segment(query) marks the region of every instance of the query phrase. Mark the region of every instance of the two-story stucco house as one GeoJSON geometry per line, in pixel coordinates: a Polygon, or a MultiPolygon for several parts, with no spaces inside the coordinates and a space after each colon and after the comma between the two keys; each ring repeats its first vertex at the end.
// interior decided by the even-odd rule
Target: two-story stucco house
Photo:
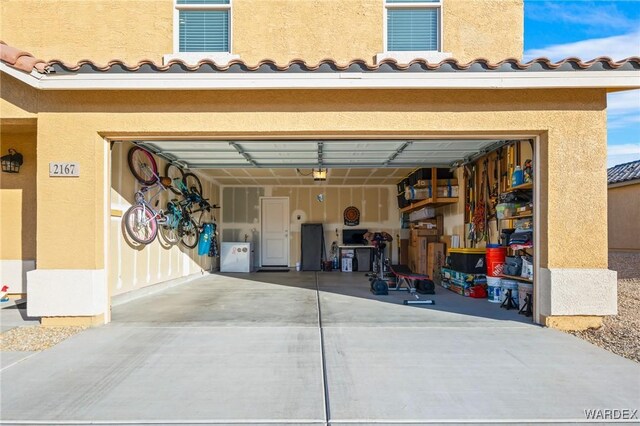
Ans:
{"type": "MultiPolygon", "coordinates": [[[[613,63],[610,59],[520,62],[523,51],[523,0],[104,0],[4,0],[0,5],[2,50],[0,115],[3,157],[11,148],[24,156],[19,173],[2,173],[1,278],[16,293],[28,294],[28,314],[42,317],[42,324],[108,323],[112,300],[151,285],[190,276],[218,266],[217,260],[179,244],[134,245],[123,230],[123,217],[140,187],[127,167],[127,152],[136,143],[153,153],[160,174],[171,161],[199,176],[205,197],[223,209],[213,211],[222,242],[253,241],[256,266],[284,265],[294,267],[304,253],[303,223],[323,223],[327,245],[346,229],[342,213],[350,206],[358,207],[360,228],[383,230],[403,241],[411,239],[402,225],[404,214],[430,204],[444,220],[442,234],[459,236],[463,247],[482,247],[501,238],[495,230],[482,240],[470,231],[478,195],[468,191],[492,180],[499,192],[508,192],[501,179],[532,158],[533,243],[526,247],[533,260],[533,321],[565,329],[599,325],[603,316],[616,314],[616,273],[607,269],[606,97],[609,92],[640,87],[640,57],[613,63]],[[437,168],[455,173],[460,192],[399,207],[398,185],[415,170],[437,168]],[[494,174],[468,165],[499,152],[514,152],[505,169],[494,165],[494,174]],[[328,170],[327,180],[317,185],[310,176],[313,168],[328,170]]],[[[396,249],[393,245],[392,261],[400,261],[396,249]]]]}

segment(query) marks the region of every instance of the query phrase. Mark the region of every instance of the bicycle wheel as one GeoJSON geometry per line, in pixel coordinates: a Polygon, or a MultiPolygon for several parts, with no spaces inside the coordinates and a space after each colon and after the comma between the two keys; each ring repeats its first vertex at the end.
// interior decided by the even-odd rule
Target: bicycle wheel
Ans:
{"type": "Polygon", "coordinates": [[[180,240],[180,236],[177,227],[171,225],[175,222],[172,214],[165,214],[165,216],[161,223],[159,220],[159,231],[162,238],[165,242],[171,245],[177,244],[180,240]]]}
{"type": "Polygon", "coordinates": [[[127,210],[124,215],[125,228],[129,236],[138,243],[146,245],[151,243],[156,238],[157,232],[157,220],[151,210],[141,205],[134,205],[127,210]]]}
{"type": "Polygon", "coordinates": [[[188,248],[192,249],[196,247],[198,243],[199,239],[199,230],[193,219],[188,220],[182,221],[179,227],[179,233],[181,236],[181,240],[182,244],[188,248]]]}
{"type": "Polygon", "coordinates": [[[189,191],[195,192],[202,197],[202,185],[199,179],[195,174],[189,172],[184,174],[183,181],[185,185],[189,191]]]}
{"type": "Polygon", "coordinates": [[[142,184],[147,186],[152,185],[158,180],[158,171],[156,162],[151,153],[138,146],[133,146],[128,153],[128,164],[131,171],[135,178],[142,184]]]}
{"type": "MultiPolygon", "coordinates": [[[[171,163],[168,163],[165,168],[165,176],[170,177],[172,184],[176,178],[182,180],[184,177],[184,173],[183,169],[176,165],[171,163]]],[[[180,195],[181,193],[180,189],[175,187],[173,185],[168,188],[177,195],[180,195]]]]}

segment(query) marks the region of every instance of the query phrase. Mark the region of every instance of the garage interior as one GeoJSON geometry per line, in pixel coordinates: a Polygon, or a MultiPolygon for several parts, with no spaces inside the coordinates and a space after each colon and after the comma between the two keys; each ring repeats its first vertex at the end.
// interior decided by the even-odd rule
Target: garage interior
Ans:
{"type": "MultiPolygon", "coordinates": [[[[471,315],[530,322],[535,319],[534,286],[534,139],[468,138],[440,138],[406,139],[239,140],[146,138],[111,143],[111,218],[109,284],[112,300],[125,297],[129,292],[201,272],[235,274],[250,280],[270,282],[281,279],[283,284],[308,271],[321,272],[321,281],[340,283],[329,290],[357,297],[401,304],[407,300],[436,300],[428,309],[461,311],[471,315]],[[140,245],[128,238],[122,219],[135,200],[134,193],[144,186],[133,177],[127,163],[128,151],[137,146],[154,155],[159,175],[164,175],[170,163],[198,176],[202,185],[202,197],[217,207],[199,217],[201,231],[205,222],[215,224],[215,233],[207,251],[157,239],[149,245],[140,245]],[[393,291],[398,285],[392,264],[433,280],[435,293],[419,279],[410,282],[422,292],[415,295],[393,291]],[[386,241],[381,268],[374,242],[361,240],[365,232],[387,234],[392,241],[386,241]],[[382,279],[391,290],[388,295],[372,295],[370,280],[382,279]],[[243,264],[225,265],[226,258],[237,251],[242,256],[242,247],[246,247],[243,264]],[[313,225],[322,226],[314,235],[313,225]]],[[[180,197],[169,191],[159,191],[157,209],[180,197]]]]}

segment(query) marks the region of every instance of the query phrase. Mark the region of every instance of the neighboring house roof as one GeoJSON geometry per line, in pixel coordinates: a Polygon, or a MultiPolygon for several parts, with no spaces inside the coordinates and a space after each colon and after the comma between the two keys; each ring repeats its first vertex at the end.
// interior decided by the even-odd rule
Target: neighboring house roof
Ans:
{"type": "Polygon", "coordinates": [[[48,66],[45,61],[34,57],[29,53],[8,45],[2,41],[0,41],[0,60],[10,66],[16,69],[29,73],[33,70],[42,73],[46,72],[48,66]]]}
{"type": "Polygon", "coordinates": [[[608,184],[615,184],[640,179],[640,160],[635,161],[617,165],[612,167],[607,170],[608,184]]]}
{"type": "Polygon", "coordinates": [[[142,60],[132,66],[116,59],[110,61],[105,65],[100,65],[90,60],[82,60],[73,65],[60,60],[43,61],[35,58],[29,53],[7,45],[0,41],[1,60],[8,65],[25,72],[37,71],[41,73],[52,72],[59,74],[103,73],[185,73],[189,72],[206,73],[215,73],[219,72],[238,73],[253,72],[262,73],[289,72],[293,73],[308,72],[328,73],[335,72],[422,72],[464,72],[565,71],[640,71],[640,57],[631,57],[617,62],[605,56],[584,62],[578,58],[568,58],[554,63],[547,58],[539,58],[524,63],[513,57],[495,63],[483,58],[478,58],[466,63],[461,63],[454,59],[446,59],[438,63],[430,63],[425,60],[417,59],[407,64],[402,64],[393,59],[385,59],[373,65],[362,59],[355,59],[345,63],[340,63],[332,59],[326,59],[314,64],[309,64],[301,59],[295,59],[282,66],[272,60],[266,59],[252,65],[240,60],[233,60],[221,66],[210,60],[203,60],[194,65],[190,65],[180,60],[173,60],[163,65],[150,60],[142,60]]]}

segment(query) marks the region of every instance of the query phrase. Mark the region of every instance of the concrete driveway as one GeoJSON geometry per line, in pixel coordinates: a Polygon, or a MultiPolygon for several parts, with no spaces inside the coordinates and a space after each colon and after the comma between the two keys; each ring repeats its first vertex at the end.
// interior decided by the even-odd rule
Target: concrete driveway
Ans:
{"type": "Polygon", "coordinates": [[[460,422],[518,422],[585,421],[585,409],[633,410],[640,408],[640,365],[607,352],[570,335],[532,325],[528,319],[482,300],[467,299],[437,287],[436,306],[404,306],[405,292],[376,297],[367,292],[368,282],[360,274],[292,272],[208,276],[114,308],[112,324],[84,332],[1,371],[2,422],[48,423],[157,424],[388,424],[460,422]]]}

